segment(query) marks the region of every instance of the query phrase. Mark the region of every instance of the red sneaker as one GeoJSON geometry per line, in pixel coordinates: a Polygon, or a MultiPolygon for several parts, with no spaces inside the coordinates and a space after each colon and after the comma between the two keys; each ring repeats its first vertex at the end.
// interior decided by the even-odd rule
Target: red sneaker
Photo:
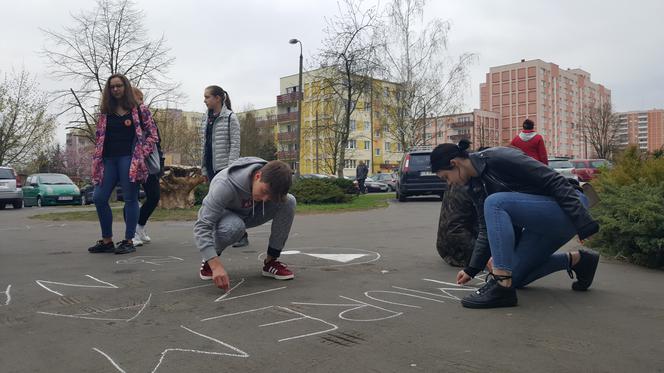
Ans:
{"type": "Polygon", "coordinates": [[[199,277],[203,280],[212,280],[213,278],[213,274],[211,269],[208,263],[204,261],[203,263],[202,261],[201,267],[199,273],[199,277]]]}
{"type": "Polygon", "coordinates": [[[278,280],[286,280],[295,278],[293,272],[288,269],[284,264],[275,259],[264,265],[262,271],[262,275],[267,277],[271,277],[278,280]]]}

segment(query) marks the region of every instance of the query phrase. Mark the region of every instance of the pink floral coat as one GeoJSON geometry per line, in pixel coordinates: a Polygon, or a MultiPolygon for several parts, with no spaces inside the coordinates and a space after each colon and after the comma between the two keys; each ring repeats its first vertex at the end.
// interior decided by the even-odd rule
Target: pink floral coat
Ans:
{"type": "MultiPolygon", "coordinates": [[[[144,183],[149,174],[145,161],[146,157],[152,152],[158,140],[157,129],[148,107],[141,104],[139,108],[133,108],[131,112],[135,130],[135,145],[132,156],[129,173],[130,182],[144,183]],[[143,128],[140,124],[138,110],[140,110],[143,121],[143,128]],[[144,135],[144,129],[148,131],[147,136],[144,135]]],[[[96,132],[96,144],[92,164],[92,180],[94,185],[101,185],[104,173],[103,154],[105,137],[106,133],[107,118],[107,114],[100,114],[98,120],[96,132]]]]}

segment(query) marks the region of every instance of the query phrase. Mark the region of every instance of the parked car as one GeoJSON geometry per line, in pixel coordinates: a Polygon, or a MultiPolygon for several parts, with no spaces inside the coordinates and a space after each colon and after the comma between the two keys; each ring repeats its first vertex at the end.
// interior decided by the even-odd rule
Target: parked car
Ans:
{"type": "Polygon", "coordinates": [[[588,182],[595,178],[597,174],[601,173],[600,168],[603,167],[611,167],[611,163],[605,159],[572,159],[571,162],[575,169],[574,173],[578,176],[578,180],[581,182],[588,182]]]}
{"type": "Polygon", "coordinates": [[[422,195],[438,195],[442,197],[447,188],[447,184],[443,181],[431,171],[430,155],[432,148],[424,148],[409,151],[404,156],[399,166],[396,190],[396,198],[401,202],[405,202],[409,196],[422,195]]]}
{"type": "Polygon", "coordinates": [[[391,192],[392,191],[396,191],[397,179],[398,177],[396,173],[379,173],[371,176],[371,178],[375,181],[381,182],[387,184],[391,192]]]}
{"type": "Polygon", "coordinates": [[[19,178],[12,167],[0,166],[0,210],[5,209],[7,204],[11,204],[15,209],[19,209],[23,207],[23,195],[22,186],[19,178]]]}
{"type": "Polygon", "coordinates": [[[24,203],[26,207],[31,206],[68,205],[77,205],[81,204],[81,196],[79,188],[73,182],[69,177],[63,174],[51,173],[41,173],[28,176],[26,183],[23,187],[24,203]]]}
{"type": "MultiPolygon", "coordinates": [[[[124,201],[123,196],[122,188],[119,184],[115,186],[116,194],[116,201],[124,201]]],[[[145,192],[142,187],[141,185],[139,188],[139,200],[141,200],[145,198],[145,192]]]]}
{"type": "Polygon", "coordinates": [[[94,203],[93,198],[94,186],[90,184],[87,184],[80,188],[81,198],[81,204],[84,205],[88,205],[94,203]]]}
{"type": "MultiPolygon", "coordinates": [[[[371,177],[367,177],[365,180],[365,187],[367,192],[387,192],[391,189],[389,187],[386,183],[376,181],[371,177]]],[[[345,178],[353,181],[353,184],[359,194],[359,186],[357,180],[355,176],[346,177],[345,178]]]]}
{"type": "Polygon", "coordinates": [[[323,174],[318,174],[313,173],[309,174],[302,174],[301,173],[300,178],[305,179],[327,179],[332,178],[331,176],[323,174]]]}
{"type": "Polygon", "coordinates": [[[578,176],[574,173],[575,169],[573,165],[568,158],[549,158],[549,167],[553,169],[562,175],[569,179],[572,179],[577,181],[579,180],[578,176]]]}

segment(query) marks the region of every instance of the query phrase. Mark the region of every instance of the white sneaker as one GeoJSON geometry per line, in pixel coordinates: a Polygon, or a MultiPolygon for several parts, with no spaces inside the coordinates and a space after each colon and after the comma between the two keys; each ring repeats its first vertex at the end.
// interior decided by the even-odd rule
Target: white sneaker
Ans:
{"type": "Polygon", "coordinates": [[[143,242],[136,234],[132,240],[134,246],[136,247],[143,246],[143,242]]]}
{"type": "Polygon", "coordinates": [[[135,236],[135,238],[137,238],[144,243],[150,243],[151,241],[150,237],[148,236],[146,231],[144,227],[138,226],[137,225],[135,236]]]}

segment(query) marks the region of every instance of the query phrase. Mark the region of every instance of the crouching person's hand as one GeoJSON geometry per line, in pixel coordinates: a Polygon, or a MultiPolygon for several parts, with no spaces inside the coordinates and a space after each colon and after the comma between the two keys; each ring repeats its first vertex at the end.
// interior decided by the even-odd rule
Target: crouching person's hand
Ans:
{"type": "Polygon", "coordinates": [[[457,284],[463,285],[470,281],[472,279],[464,270],[460,270],[457,275],[457,284]]]}
{"type": "Polygon", "coordinates": [[[229,277],[221,262],[218,257],[212,259],[208,261],[208,263],[212,271],[213,280],[216,286],[224,290],[224,291],[228,291],[229,287],[229,281],[230,283],[229,277]]]}

